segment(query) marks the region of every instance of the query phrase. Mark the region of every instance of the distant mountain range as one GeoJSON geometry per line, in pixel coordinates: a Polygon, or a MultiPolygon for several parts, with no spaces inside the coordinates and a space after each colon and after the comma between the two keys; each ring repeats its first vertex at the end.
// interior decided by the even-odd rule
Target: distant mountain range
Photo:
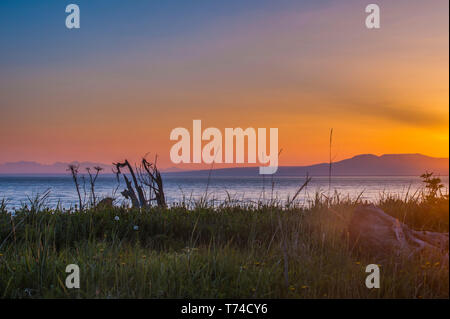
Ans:
{"type": "MultiPolygon", "coordinates": [[[[445,176],[449,175],[449,158],[436,158],[418,154],[388,154],[380,156],[369,154],[364,154],[355,156],[351,158],[332,163],[332,175],[335,176],[355,175],[353,176],[376,175],[413,175],[417,176],[427,171],[433,172],[437,175],[445,176]]],[[[86,167],[92,168],[96,166],[104,168],[104,173],[111,173],[111,165],[101,163],[81,162],[63,163],[59,162],[49,165],[32,162],[16,162],[10,163],[0,164],[0,174],[62,174],[67,173],[67,168],[69,164],[75,164],[80,166],[80,172],[85,172],[86,167]]],[[[304,176],[308,174],[312,176],[327,176],[329,171],[329,166],[328,162],[309,166],[282,166],[278,168],[276,176],[304,176]]],[[[241,167],[239,168],[226,168],[214,170],[214,176],[258,176],[258,167],[241,167]]],[[[207,176],[211,170],[184,171],[174,167],[164,170],[166,175],[189,176],[207,176]]]]}
{"type": "MultiPolygon", "coordinates": [[[[435,173],[436,175],[449,176],[449,158],[436,158],[418,154],[388,154],[380,156],[369,154],[364,154],[355,156],[351,158],[332,163],[332,176],[368,176],[372,175],[385,176],[393,176],[397,175],[404,176],[419,176],[427,171],[435,173]]],[[[328,162],[309,166],[282,166],[278,168],[276,176],[304,176],[308,174],[311,176],[327,176],[329,173],[329,166],[328,162]]],[[[235,168],[215,169],[213,175],[216,176],[254,176],[258,175],[259,167],[246,167],[242,168],[235,168]]],[[[199,171],[185,171],[170,174],[205,176],[209,174],[210,170],[203,170],[199,171]]]]}
{"type": "Polygon", "coordinates": [[[85,162],[70,162],[72,163],[57,162],[50,165],[27,161],[22,161],[18,162],[14,162],[10,163],[0,164],[0,174],[61,174],[68,173],[67,170],[69,165],[72,164],[79,166],[79,172],[86,172],[86,168],[102,167],[104,170],[104,172],[111,173],[111,167],[113,166],[101,163],[85,162]]]}

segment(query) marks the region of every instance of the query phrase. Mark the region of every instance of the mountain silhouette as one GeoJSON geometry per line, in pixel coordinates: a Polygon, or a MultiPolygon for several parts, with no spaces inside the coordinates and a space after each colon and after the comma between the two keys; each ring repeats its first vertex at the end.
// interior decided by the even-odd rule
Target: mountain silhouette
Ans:
{"type": "MultiPolygon", "coordinates": [[[[422,174],[427,171],[443,176],[449,176],[449,158],[436,158],[427,156],[420,154],[389,154],[378,156],[371,154],[362,154],[340,161],[332,163],[332,176],[363,176],[378,175],[393,176],[397,175],[410,176],[417,176],[422,174]]],[[[0,174],[67,174],[67,169],[69,164],[79,165],[80,169],[80,173],[86,173],[85,168],[98,166],[104,168],[103,173],[112,173],[112,166],[107,164],[87,162],[76,162],[68,163],[58,162],[50,165],[33,162],[29,162],[22,161],[20,162],[0,164],[0,174]]],[[[276,176],[304,176],[308,174],[311,176],[327,176],[329,171],[329,165],[327,162],[308,166],[279,166],[276,176]]],[[[215,176],[257,176],[259,171],[258,167],[240,167],[238,168],[225,168],[213,170],[215,176]]],[[[211,172],[208,169],[191,171],[186,171],[173,167],[162,171],[166,173],[164,175],[189,176],[206,176],[211,172]]]]}
{"type": "MultiPolygon", "coordinates": [[[[375,175],[382,176],[419,176],[427,171],[440,175],[445,176],[449,175],[449,158],[436,158],[427,156],[420,154],[389,154],[378,156],[371,154],[362,154],[340,161],[332,163],[332,176],[371,176],[375,175]]],[[[327,176],[329,173],[329,166],[328,162],[309,166],[279,166],[276,176],[304,176],[308,174],[311,176],[327,176]]],[[[259,167],[244,167],[242,168],[227,168],[214,170],[214,176],[254,176],[258,175],[259,167]]],[[[179,175],[193,175],[200,176],[209,174],[210,170],[202,170],[198,171],[189,171],[173,173],[179,175]]]]}
{"type": "Polygon", "coordinates": [[[69,164],[73,164],[79,166],[80,173],[85,173],[87,167],[91,168],[96,167],[102,167],[105,173],[111,173],[111,165],[104,164],[100,163],[86,162],[70,162],[72,163],[57,162],[53,164],[41,164],[36,162],[28,161],[21,161],[17,162],[13,162],[2,164],[0,164],[0,174],[61,174],[68,173],[67,171],[69,164]]]}

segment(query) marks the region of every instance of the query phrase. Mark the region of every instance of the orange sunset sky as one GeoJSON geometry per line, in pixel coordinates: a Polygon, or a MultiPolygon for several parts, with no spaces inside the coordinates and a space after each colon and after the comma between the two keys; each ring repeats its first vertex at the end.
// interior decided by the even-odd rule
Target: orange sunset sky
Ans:
{"type": "Polygon", "coordinates": [[[23,1],[10,1],[0,4],[0,34],[2,49],[0,53],[0,163],[25,160],[47,163],[58,161],[92,161],[109,163],[127,158],[136,159],[145,153],[158,154],[160,167],[172,167],[168,153],[174,143],[168,138],[172,129],[182,126],[192,131],[192,120],[200,119],[204,128],[247,127],[277,127],[279,131],[280,165],[303,165],[328,161],[329,128],[334,128],[333,158],[339,160],[363,153],[418,153],[439,157],[449,157],[449,0],[418,1],[417,0],[375,1],[381,7],[381,29],[370,30],[365,27],[365,1],[247,1],[213,4],[203,1],[193,4],[176,5],[176,0],[163,5],[116,1],[78,1],[81,11],[81,30],[66,30],[64,6],[55,1],[44,1],[31,5],[23,1]]]}

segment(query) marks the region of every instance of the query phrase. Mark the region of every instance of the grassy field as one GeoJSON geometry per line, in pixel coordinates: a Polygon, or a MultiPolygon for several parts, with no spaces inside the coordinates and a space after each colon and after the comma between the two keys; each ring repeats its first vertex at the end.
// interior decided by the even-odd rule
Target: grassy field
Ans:
{"type": "MultiPolygon", "coordinates": [[[[365,265],[377,262],[363,252],[353,249],[347,238],[344,225],[358,202],[336,196],[326,199],[319,196],[306,207],[282,207],[275,205],[261,205],[245,207],[230,203],[214,208],[203,205],[190,209],[183,206],[168,208],[153,208],[143,211],[117,207],[79,211],[51,210],[35,205],[17,210],[13,215],[0,205],[0,297],[5,298],[449,298],[449,270],[436,260],[417,260],[405,262],[388,262],[381,264],[381,289],[368,289],[365,285],[365,265]],[[81,289],[67,289],[65,283],[67,264],[77,264],[80,268],[81,289]]],[[[432,200],[386,196],[377,204],[384,210],[415,228],[448,232],[449,208],[448,196],[432,200]]]]}

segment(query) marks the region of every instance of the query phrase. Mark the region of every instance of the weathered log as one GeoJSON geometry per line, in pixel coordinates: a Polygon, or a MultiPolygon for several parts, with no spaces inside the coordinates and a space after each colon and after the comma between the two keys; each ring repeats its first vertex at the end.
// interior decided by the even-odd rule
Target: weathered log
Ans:
{"type": "Polygon", "coordinates": [[[116,200],[110,197],[107,197],[103,199],[96,205],[97,210],[98,209],[108,209],[113,208],[113,202],[116,200]]]}
{"type": "Polygon", "coordinates": [[[128,160],[124,160],[126,161],[122,163],[113,163],[116,169],[117,176],[122,173],[120,168],[127,168],[130,175],[133,181],[136,192],[134,191],[130,181],[127,179],[126,175],[123,174],[125,181],[127,185],[127,189],[121,193],[126,199],[131,199],[133,207],[138,207],[142,208],[148,206],[148,202],[145,197],[142,187],[138,182],[136,175],[133,169],[128,160]],[[136,194],[137,191],[137,196],[136,194]]]}
{"type": "Polygon", "coordinates": [[[372,205],[363,205],[356,208],[352,216],[348,226],[349,240],[356,246],[360,247],[365,251],[376,257],[380,261],[393,258],[405,258],[409,259],[415,256],[424,255],[433,256],[442,260],[441,263],[448,265],[449,234],[425,231],[417,231],[410,228],[405,224],[387,214],[382,210],[372,205]]]}
{"type": "Polygon", "coordinates": [[[167,206],[164,193],[162,177],[156,165],[156,157],[154,163],[148,162],[144,157],[142,160],[141,165],[135,167],[136,173],[130,163],[126,160],[122,163],[113,163],[118,183],[121,175],[125,181],[127,188],[120,193],[127,199],[131,200],[132,206],[136,208],[146,208],[151,206],[151,202],[155,200],[159,207],[165,207],[167,206]],[[135,187],[121,170],[123,168],[127,168],[135,187]],[[149,189],[148,193],[144,192],[144,186],[147,186],[149,189]]]}

